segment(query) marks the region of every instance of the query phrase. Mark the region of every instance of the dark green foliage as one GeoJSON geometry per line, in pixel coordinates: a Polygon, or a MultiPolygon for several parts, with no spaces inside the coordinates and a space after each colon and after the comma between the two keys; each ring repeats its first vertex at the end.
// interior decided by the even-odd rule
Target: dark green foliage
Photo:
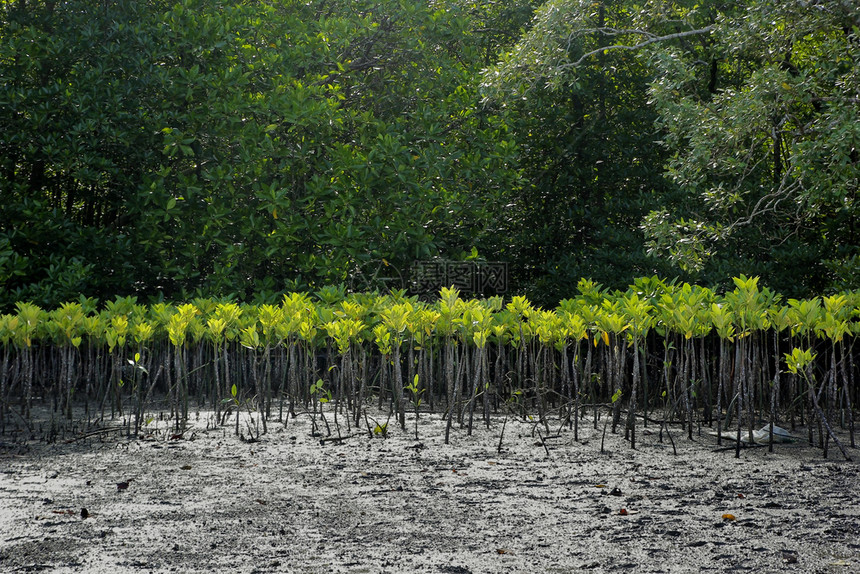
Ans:
{"type": "Polygon", "coordinates": [[[632,277],[669,271],[668,265],[645,258],[645,235],[638,229],[643,217],[656,208],[667,204],[673,188],[664,182],[662,168],[668,154],[656,142],[660,136],[654,125],[657,115],[648,105],[648,86],[652,75],[645,61],[632,52],[614,52],[601,59],[599,64],[566,69],[564,64],[553,65],[556,57],[567,61],[609,42],[597,32],[577,34],[577,29],[623,27],[632,16],[627,6],[619,3],[604,7],[549,2],[537,13],[535,24],[516,48],[485,79],[485,88],[493,103],[503,108],[520,147],[521,166],[528,183],[516,196],[517,213],[509,249],[516,269],[537,301],[550,304],[570,295],[581,277],[590,277],[612,288],[624,288],[632,277]],[[521,65],[538,59],[539,67],[521,65]]]}
{"type": "Polygon", "coordinates": [[[4,307],[19,299],[53,305],[78,293],[103,297],[118,293],[186,297],[196,293],[241,297],[331,283],[345,283],[356,289],[387,286],[379,275],[405,277],[413,259],[454,256],[498,230],[500,198],[518,183],[515,148],[501,121],[475,112],[478,73],[503,42],[512,42],[528,11],[516,3],[504,9],[480,9],[455,2],[435,7],[409,2],[216,3],[207,1],[98,3],[77,0],[64,3],[3,3],[0,24],[0,115],[4,137],[0,149],[0,276],[4,307]]]}
{"type": "Polygon", "coordinates": [[[402,288],[416,259],[478,257],[509,262],[511,287],[548,306],[569,295],[582,276],[622,289],[635,277],[656,274],[721,287],[735,274],[756,274],[791,297],[859,286],[857,195],[860,141],[857,14],[838,1],[812,10],[796,2],[646,4],[629,1],[562,0],[501,2],[386,0],[112,2],[15,0],[0,5],[0,309],[27,300],[50,306],[82,295],[104,299],[119,295],[174,299],[208,296],[272,302],[284,291],[342,284],[349,291],[402,288]]]}

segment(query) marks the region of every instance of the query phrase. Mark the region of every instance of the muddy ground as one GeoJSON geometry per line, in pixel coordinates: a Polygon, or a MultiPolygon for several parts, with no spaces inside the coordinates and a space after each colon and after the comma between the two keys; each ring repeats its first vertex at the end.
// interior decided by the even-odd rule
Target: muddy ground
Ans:
{"type": "Polygon", "coordinates": [[[239,440],[232,426],[212,428],[212,418],[202,413],[180,437],[163,420],[151,422],[142,438],[129,439],[123,432],[105,432],[82,438],[82,430],[52,444],[0,436],[0,572],[85,572],[119,574],[127,572],[337,572],[366,573],[433,572],[457,574],[561,572],[860,572],[860,450],[848,450],[855,462],[847,462],[834,446],[828,459],[801,440],[792,444],[742,449],[740,459],[704,431],[691,442],[673,429],[677,451],[651,427],[631,450],[622,433],[606,435],[605,452],[600,452],[601,433],[585,421],[577,443],[568,429],[542,442],[530,423],[508,421],[500,453],[501,419],[472,433],[454,427],[449,445],[444,444],[444,423],[439,415],[421,414],[416,441],[410,418],[408,433],[390,424],[389,436],[368,436],[367,429],[340,429],[349,439],[319,443],[307,414],[270,427],[257,443],[239,440]]]}

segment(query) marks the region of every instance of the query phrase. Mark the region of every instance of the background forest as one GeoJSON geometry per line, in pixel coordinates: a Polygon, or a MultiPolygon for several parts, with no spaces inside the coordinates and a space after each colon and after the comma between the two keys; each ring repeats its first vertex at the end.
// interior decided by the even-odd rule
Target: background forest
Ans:
{"type": "Polygon", "coordinates": [[[414,260],[481,258],[508,262],[512,289],[548,306],[574,293],[581,276],[611,288],[626,288],[634,278],[655,275],[732,289],[732,276],[751,274],[791,298],[860,286],[860,230],[858,226],[860,163],[860,13],[853,0],[619,1],[319,0],[289,1],[15,0],[0,2],[0,309],[10,309],[17,300],[49,307],[81,296],[107,298],[124,295],[181,300],[211,296],[270,303],[285,291],[340,284],[355,291],[401,287],[414,260]]]}

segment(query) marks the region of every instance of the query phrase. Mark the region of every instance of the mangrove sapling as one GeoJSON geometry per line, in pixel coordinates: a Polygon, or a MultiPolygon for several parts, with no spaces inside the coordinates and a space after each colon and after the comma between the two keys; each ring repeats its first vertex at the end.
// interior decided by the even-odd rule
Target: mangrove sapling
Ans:
{"type": "MultiPolygon", "coordinates": [[[[645,340],[652,323],[650,313],[653,307],[635,293],[623,298],[624,305],[623,310],[629,322],[629,335],[632,340],[633,352],[633,373],[627,423],[627,429],[632,450],[636,448],[636,435],[635,420],[639,387],[641,379],[640,358],[640,340],[645,340]]],[[[643,392],[647,394],[647,389],[643,392]]]]}
{"type": "Polygon", "coordinates": [[[700,349],[699,358],[700,374],[699,378],[702,382],[701,386],[702,390],[704,412],[703,416],[705,423],[708,427],[712,427],[713,410],[712,399],[712,385],[707,366],[709,359],[707,350],[710,346],[706,346],[706,338],[704,335],[699,337],[700,349]]]}
{"type": "Polygon", "coordinates": [[[54,339],[59,347],[61,366],[61,372],[59,378],[61,389],[59,395],[63,415],[70,421],[72,420],[72,407],[71,402],[75,379],[79,369],[75,368],[76,359],[79,354],[79,348],[82,341],[82,330],[84,313],[80,303],[64,303],[57,309],[49,314],[52,322],[48,324],[49,331],[55,331],[54,339]]]}
{"type": "MultiPolygon", "coordinates": [[[[588,350],[586,356],[585,366],[583,372],[583,379],[590,387],[590,396],[593,407],[593,420],[594,430],[598,430],[598,391],[600,384],[600,374],[592,372],[593,358],[593,348],[596,347],[596,338],[594,345],[588,344],[591,342],[586,338],[586,346],[588,350]]],[[[583,419],[586,411],[585,405],[583,408],[583,419]]]]}
{"type": "Polygon", "coordinates": [[[473,325],[479,329],[473,334],[473,338],[476,348],[472,356],[474,367],[474,373],[472,378],[470,398],[468,408],[468,428],[467,435],[471,437],[473,426],[473,419],[475,404],[479,395],[484,393],[486,386],[484,382],[485,373],[484,368],[484,357],[488,331],[480,328],[482,321],[481,315],[476,312],[473,325]]]}
{"type": "MultiPolygon", "coordinates": [[[[7,334],[3,333],[4,329],[0,328],[1,337],[0,341],[3,347],[3,360],[0,366],[0,434],[5,434],[6,424],[6,418],[5,414],[8,409],[8,403],[9,397],[7,392],[7,388],[9,377],[9,362],[11,351],[9,347],[7,334]]],[[[0,317],[0,322],[4,319],[0,317]]]]}
{"type": "Polygon", "coordinates": [[[424,389],[420,389],[418,385],[419,381],[419,375],[415,374],[411,383],[405,387],[405,390],[411,393],[412,398],[411,400],[415,410],[415,423],[414,428],[416,441],[419,440],[418,425],[419,413],[419,409],[422,402],[421,395],[424,391],[424,389]]]}
{"type": "Polygon", "coordinates": [[[256,409],[259,414],[256,420],[258,425],[261,418],[263,423],[263,432],[266,433],[265,412],[265,400],[264,393],[258,372],[260,367],[261,359],[258,353],[258,349],[263,347],[256,321],[244,329],[240,333],[240,342],[242,346],[246,351],[244,354],[247,358],[246,368],[250,371],[250,377],[253,383],[254,392],[254,396],[257,402],[256,409]]]}
{"type": "Polygon", "coordinates": [[[854,411],[851,405],[851,392],[849,389],[854,389],[854,356],[853,352],[854,346],[854,342],[852,339],[851,345],[848,349],[848,372],[850,376],[845,373],[846,365],[845,359],[846,355],[844,341],[842,344],[842,390],[845,396],[845,406],[848,412],[848,435],[851,442],[851,448],[856,448],[854,441],[854,411]]]}
{"type": "Polygon", "coordinates": [[[542,411],[546,413],[548,408],[547,399],[554,407],[558,399],[559,411],[559,419],[564,418],[564,406],[568,404],[567,397],[570,393],[565,388],[568,369],[566,361],[565,347],[566,349],[568,327],[560,316],[554,311],[545,311],[537,310],[534,316],[539,323],[535,331],[539,345],[537,357],[539,364],[538,373],[539,389],[541,396],[542,411]],[[557,352],[562,362],[560,366],[556,365],[557,352]]]}
{"type": "Polygon", "coordinates": [[[489,353],[485,351],[482,355],[484,379],[482,385],[482,412],[485,425],[489,431],[491,424],[490,407],[491,409],[490,400],[491,394],[490,383],[491,377],[490,379],[489,353]]]}
{"type": "MultiPolygon", "coordinates": [[[[338,369],[336,364],[329,367],[329,372],[336,371],[336,378],[337,382],[333,384],[335,391],[334,396],[331,390],[328,391],[325,403],[321,403],[320,409],[322,410],[325,404],[331,405],[334,425],[339,438],[341,436],[340,427],[338,419],[338,413],[341,407],[340,400],[341,393],[337,392],[341,387],[343,376],[343,371],[338,369]]],[[[350,427],[349,416],[347,416],[347,433],[350,433],[350,427]]]]}
{"type": "Polygon", "coordinates": [[[272,389],[272,368],[273,362],[271,350],[281,348],[285,331],[282,327],[284,319],[284,309],[273,305],[265,304],[259,307],[258,318],[263,337],[263,344],[262,362],[264,366],[261,384],[261,390],[263,407],[261,414],[263,421],[263,432],[266,433],[266,418],[271,417],[272,389]]]}
{"type": "Polygon", "coordinates": [[[350,389],[347,389],[347,379],[351,387],[354,377],[352,371],[351,357],[349,351],[342,355],[340,368],[338,372],[336,387],[334,414],[334,419],[335,425],[339,428],[338,418],[337,420],[339,410],[343,407],[343,402],[346,402],[346,408],[347,416],[345,417],[347,426],[347,433],[351,433],[351,418],[349,415],[349,410],[353,394],[350,389]]]}
{"type": "Polygon", "coordinates": [[[629,405],[627,422],[625,435],[629,433],[630,444],[632,449],[636,450],[636,428],[635,421],[637,405],[637,393],[640,382],[640,369],[639,356],[638,339],[634,336],[634,353],[633,376],[631,387],[631,395],[629,401],[629,405]]]}
{"type": "Polygon", "coordinates": [[[843,384],[842,388],[845,407],[847,414],[850,445],[851,448],[856,448],[855,441],[855,424],[851,396],[849,389],[854,387],[854,371],[853,356],[851,352],[853,348],[853,340],[847,355],[847,362],[846,356],[845,344],[843,340],[842,347],[842,359],[841,363],[843,384]],[[846,370],[846,363],[850,361],[850,380],[846,370]]]}
{"type": "MultiPolygon", "coordinates": [[[[234,431],[235,435],[243,438],[240,432],[240,422],[242,409],[243,405],[247,410],[249,419],[245,421],[249,432],[249,441],[254,442],[258,440],[260,435],[259,426],[253,414],[253,406],[257,402],[256,397],[244,398],[241,391],[233,383],[230,393],[230,397],[222,399],[222,405],[226,406],[221,416],[219,424],[224,425],[233,410],[235,410],[235,420],[234,431]],[[251,428],[251,420],[255,423],[255,429],[251,428]]],[[[257,412],[258,417],[264,414],[260,412],[257,412]]]]}
{"type": "Polygon", "coordinates": [[[18,302],[16,306],[18,313],[18,320],[13,336],[16,345],[21,351],[23,378],[23,396],[22,414],[24,418],[29,419],[30,417],[33,394],[34,372],[36,359],[33,352],[33,341],[43,311],[37,306],[30,303],[24,303],[18,302]]]}
{"type": "Polygon", "coordinates": [[[143,383],[143,377],[149,375],[148,371],[142,364],[140,352],[136,352],[133,359],[127,359],[132,369],[132,394],[136,397],[135,414],[134,412],[135,427],[134,434],[137,435],[140,428],[140,423],[143,416],[144,405],[143,402],[145,385],[143,383]]]}
{"type": "Polygon", "coordinates": [[[285,397],[287,382],[286,365],[286,350],[282,343],[277,349],[277,365],[276,378],[278,382],[275,397],[277,397],[278,409],[278,417],[277,421],[282,424],[285,424],[283,415],[284,413],[285,397]]]}
{"type": "MultiPolygon", "coordinates": [[[[622,340],[623,334],[629,326],[621,315],[617,314],[613,311],[601,313],[598,318],[601,337],[605,345],[605,362],[607,370],[607,380],[610,389],[615,388],[620,390],[623,386],[624,357],[622,340]]],[[[613,404],[611,416],[612,420],[612,433],[615,434],[620,418],[620,412],[621,402],[616,400],[613,404]]]]}
{"type": "Polygon", "coordinates": [[[378,436],[384,439],[388,437],[388,427],[392,414],[389,410],[388,416],[385,422],[381,424],[373,417],[368,414],[366,409],[363,414],[368,433],[371,438],[378,436]],[[371,419],[373,423],[371,426],[371,419]]]}
{"type": "MultiPolygon", "coordinates": [[[[579,367],[579,340],[575,344],[573,361],[572,365],[573,375],[573,390],[574,394],[573,417],[573,422],[574,440],[578,442],[580,412],[581,412],[581,382],[582,374],[579,367]]],[[[584,414],[584,409],[582,411],[584,414]]]]}
{"type": "Polygon", "coordinates": [[[461,382],[461,376],[464,366],[467,362],[466,358],[458,357],[456,343],[451,340],[447,346],[446,358],[447,360],[446,371],[449,393],[448,403],[446,413],[445,444],[449,444],[449,439],[450,431],[455,414],[455,409],[459,409],[461,382]],[[454,365],[458,363],[456,373],[454,373],[454,365]]]}
{"type": "Polygon", "coordinates": [[[461,429],[464,427],[465,404],[465,398],[469,367],[471,363],[470,356],[470,347],[465,342],[461,347],[457,372],[457,380],[455,386],[455,397],[456,419],[461,429]]]}
{"type": "Polygon", "coordinates": [[[454,402],[456,398],[456,383],[457,343],[455,337],[456,327],[455,322],[462,310],[462,303],[460,299],[458,290],[451,288],[443,288],[440,293],[439,310],[439,315],[435,324],[436,334],[440,339],[441,346],[439,354],[439,372],[444,372],[444,394],[446,398],[446,409],[443,417],[447,417],[445,431],[445,444],[449,443],[450,428],[454,402]]]}
{"type": "MultiPolygon", "coordinates": [[[[108,346],[108,354],[112,359],[112,367],[110,380],[113,399],[110,404],[111,408],[111,420],[115,415],[116,411],[120,417],[123,415],[122,408],[121,391],[124,385],[124,381],[122,377],[122,367],[125,350],[126,335],[128,328],[128,321],[126,317],[122,316],[115,316],[111,318],[111,327],[105,332],[105,336],[108,346]]],[[[102,410],[104,410],[104,405],[111,393],[105,393],[102,405],[102,410]]]]}
{"type": "Polygon", "coordinates": [[[535,390],[533,403],[537,408],[537,413],[539,422],[544,425],[546,434],[550,433],[549,423],[547,418],[548,400],[548,390],[545,378],[541,371],[540,358],[542,354],[543,346],[537,341],[532,341],[529,345],[530,352],[529,361],[533,369],[531,377],[527,379],[533,384],[535,390]]]}
{"type": "Polygon", "coordinates": [[[295,409],[296,403],[299,397],[300,377],[300,359],[301,355],[298,348],[298,344],[295,340],[291,338],[288,351],[288,370],[287,368],[288,389],[287,393],[289,402],[288,413],[294,419],[297,415],[295,409]]]}
{"type": "Polygon", "coordinates": [[[190,304],[180,305],[178,312],[170,316],[166,326],[173,354],[174,364],[174,384],[172,396],[171,407],[176,416],[176,422],[177,428],[187,420],[188,414],[188,401],[189,397],[188,388],[187,363],[185,359],[185,352],[187,335],[190,322],[198,312],[197,308],[190,304]]]}
{"type": "Polygon", "coordinates": [[[226,421],[226,420],[229,415],[232,408],[235,408],[236,412],[235,429],[235,435],[239,437],[239,422],[241,410],[241,398],[238,394],[238,390],[237,385],[233,384],[230,391],[231,395],[230,397],[222,399],[222,404],[232,407],[224,410],[220,423],[222,426],[226,421]]]}
{"type": "Polygon", "coordinates": [[[688,440],[693,440],[694,398],[694,394],[697,381],[694,378],[695,348],[691,337],[686,343],[687,351],[681,354],[685,357],[682,361],[683,368],[682,369],[683,376],[680,382],[683,386],[684,381],[690,381],[689,389],[683,387],[683,394],[686,411],[688,440]]]}
{"type": "Polygon", "coordinates": [[[392,333],[391,346],[392,355],[391,360],[393,368],[392,374],[393,398],[401,429],[406,430],[404,400],[404,390],[401,359],[401,346],[404,341],[404,334],[413,316],[414,308],[410,302],[400,303],[383,310],[380,315],[382,323],[392,333]]]}
{"type": "Polygon", "coordinates": [[[845,371],[846,361],[844,337],[851,333],[850,321],[852,313],[845,295],[838,295],[824,298],[826,311],[817,328],[819,335],[824,334],[830,343],[831,366],[827,375],[827,415],[829,420],[834,420],[837,403],[841,403],[840,412],[840,424],[844,429],[846,405],[848,406],[849,430],[852,447],[854,443],[853,428],[853,416],[850,410],[850,394],[843,392],[848,385],[849,381],[845,371]],[[837,380],[841,377],[842,388],[838,389],[837,380]],[[840,351],[841,359],[837,361],[837,350],[840,351]]]}
{"type": "MultiPolygon", "coordinates": [[[[363,330],[363,324],[359,319],[351,318],[347,319],[340,319],[326,323],[324,327],[336,344],[340,361],[340,366],[336,373],[334,418],[336,426],[338,426],[337,416],[340,400],[346,398],[347,407],[353,404],[355,378],[352,357],[354,345],[363,330]]],[[[357,313],[354,305],[344,302],[343,306],[345,311],[353,314],[357,313]]],[[[350,432],[350,417],[347,415],[347,431],[350,432]]],[[[329,369],[330,373],[335,366],[334,363],[329,369]]]]}
{"type": "Polygon", "coordinates": [[[774,377],[771,382],[769,428],[768,451],[773,453],[774,435],[774,429],[776,421],[776,415],[778,390],[780,386],[780,377],[781,373],[779,359],[778,361],[779,353],[778,337],[774,336],[774,356],[777,358],[774,371],[774,377]]]}
{"type": "MultiPolygon", "coordinates": [[[[810,389],[814,388],[815,384],[813,375],[811,374],[812,364],[816,355],[808,349],[802,350],[798,348],[794,348],[790,354],[786,353],[785,355],[787,367],[792,373],[799,374],[804,380],[810,389]]],[[[810,392],[814,402],[813,403],[818,419],[825,427],[829,436],[833,440],[840,450],[847,461],[851,461],[851,459],[834,433],[827,419],[820,406],[816,392],[810,392]]],[[[827,458],[826,443],[825,443],[824,457],[827,458]]]]}
{"type": "MultiPolygon", "coordinates": [[[[318,436],[316,419],[317,408],[319,404],[319,411],[320,417],[326,428],[326,437],[332,436],[330,426],[325,416],[324,409],[324,405],[330,402],[332,398],[331,391],[324,388],[324,380],[318,379],[310,388],[310,394],[313,398],[312,427],[312,436],[318,436]]],[[[338,435],[340,435],[338,426],[338,435]]]]}
{"type": "Polygon", "coordinates": [[[354,402],[355,406],[355,426],[359,428],[361,420],[362,410],[364,405],[366,390],[368,386],[369,372],[367,351],[363,345],[359,345],[360,352],[359,367],[359,378],[356,397],[354,402]]]}
{"type": "MultiPolygon", "coordinates": [[[[568,390],[567,396],[569,421],[574,431],[574,440],[578,440],[579,420],[581,397],[581,380],[584,375],[580,365],[580,354],[581,341],[585,338],[585,343],[589,348],[586,324],[582,317],[568,310],[562,314],[563,324],[562,359],[562,380],[567,382],[568,390]],[[568,361],[568,349],[572,344],[573,350],[573,358],[568,361]]],[[[567,302],[568,307],[573,303],[567,302]]]]}
{"type": "MultiPolygon", "coordinates": [[[[430,413],[435,413],[435,395],[432,381],[434,381],[434,373],[433,368],[435,361],[434,357],[435,353],[435,346],[430,336],[432,327],[432,323],[428,322],[425,328],[427,332],[420,337],[418,350],[419,358],[418,370],[423,381],[428,381],[431,383],[423,385],[426,391],[427,404],[430,413]]],[[[438,321],[439,313],[434,314],[433,322],[438,321]]]]}
{"type": "Polygon", "coordinates": [[[573,423],[571,418],[573,401],[573,394],[570,375],[570,362],[568,356],[568,342],[566,332],[556,344],[556,349],[560,354],[559,360],[560,364],[559,368],[560,372],[560,386],[559,419],[567,421],[572,427],[573,423]]]}
{"type": "Polygon", "coordinates": [[[745,365],[746,367],[745,357],[746,353],[744,351],[746,338],[741,337],[738,344],[735,349],[735,365],[740,365],[735,374],[734,381],[734,394],[728,409],[731,413],[731,405],[736,402],[737,429],[736,433],[735,458],[739,458],[741,445],[742,423],[742,407],[744,396],[743,391],[743,387],[746,376],[745,365]]]}

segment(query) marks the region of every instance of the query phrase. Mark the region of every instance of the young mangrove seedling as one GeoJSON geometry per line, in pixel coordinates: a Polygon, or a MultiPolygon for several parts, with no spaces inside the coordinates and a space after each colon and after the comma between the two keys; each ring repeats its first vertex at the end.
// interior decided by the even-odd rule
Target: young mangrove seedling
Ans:
{"type": "Polygon", "coordinates": [[[233,384],[231,388],[231,396],[222,400],[222,404],[228,407],[224,412],[221,422],[222,426],[224,424],[232,409],[236,408],[236,414],[235,433],[237,437],[239,434],[239,423],[241,402],[238,393],[238,389],[236,384],[233,384]]]}
{"type": "MultiPolygon", "coordinates": [[[[811,373],[811,363],[816,359],[816,354],[809,349],[803,350],[795,347],[790,354],[786,352],[785,357],[787,366],[790,372],[801,377],[808,387],[815,411],[819,419],[823,424],[829,436],[834,442],[840,450],[847,462],[852,460],[834,433],[826,416],[818,401],[818,393],[815,392],[815,380],[811,373]]],[[[823,455],[827,459],[828,451],[828,442],[826,438],[824,442],[823,455]]]]}
{"type": "Polygon", "coordinates": [[[412,401],[415,411],[415,428],[414,426],[416,440],[419,440],[418,426],[419,410],[422,400],[420,397],[424,390],[418,388],[419,375],[416,373],[411,383],[404,388],[411,393],[412,401]]]}
{"type": "Polygon", "coordinates": [[[372,438],[376,436],[379,436],[386,439],[388,435],[388,426],[391,416],[391,412],[389,412],[388,418],[385,422],[380,424],[378,421],[364,412],[365,420],[369,436],[372,438]]]}
{"type": "MultiPolygon", "coordinates": [[[[231,396],[222,400],[222,404],[228,407],[224,412],[221,422],[223,426],[232,409],[236,409],[236,418],[234,430],[236,436],[241,436],[239,428],[242,406],[245,405],[248,409],[249,417],[252,417],[251,410],[251,406],[254,402],[253,399],[244,399],[236,384],[233,384],[231,388],[231,396]]],[[[249,433],[249,440],[253,442],[259,439],[259,430],[255,433],[251,427],[250,422],[246,421],[249,433]]]]}
{"type": "Polygon", "coordinates": [[[321,378],[310,386],[310,395],[314,397],[312,419],[312,436],[317,436],[317,427],[316,420],[317,404],[319,404],[319,411],[320,417],[326,427],[326,437],[331,436],[331,430],[324,413],[324,405],[328,403],[332,400],[332,395],[330,390],[324,388],[324,382],[321,378]]]}

